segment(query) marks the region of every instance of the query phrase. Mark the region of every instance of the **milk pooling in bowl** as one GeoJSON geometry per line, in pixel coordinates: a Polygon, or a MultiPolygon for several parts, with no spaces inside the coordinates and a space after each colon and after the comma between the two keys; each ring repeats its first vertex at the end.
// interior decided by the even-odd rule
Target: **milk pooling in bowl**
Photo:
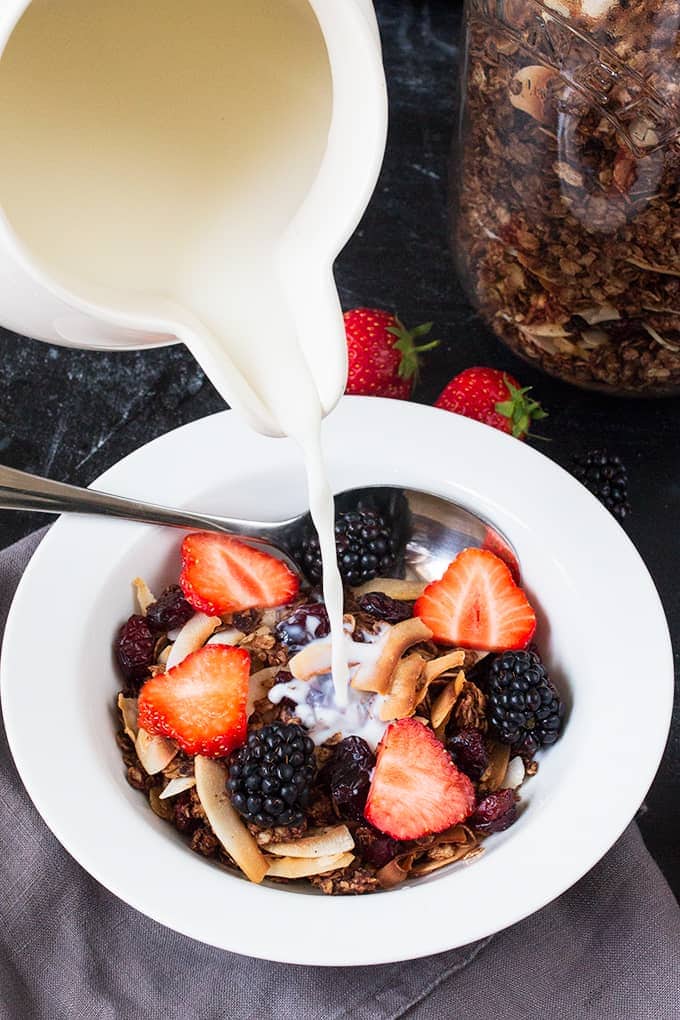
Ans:
{"type": "Polygon", "coordinates": [[[342,649],[342,589],[335,556],[332,498],[325,475],[320,442],[321,420],[344,390],[345,350],[341,315],[327,257],[304,238],[324,235],[324,212],[337,239],[332,203],[320,204],[318,183],[331,148],[330,130],[343,102],[320,21],[337,36],[344,30],[335,0],[191,0],[59,0],[32,0],[15,27],[0,58],[0,129],[4,141],[0,172],[0,206],[32,270],[75,306],[117,322],[171,334],[185,341],[227,401],[263,432],[293,437],[302,447],[308,472],[310,509],[320,537],[324,571],[324,594],[334,640],[333,673],[339,701],[346,697],[347,668],[342,649]]]}

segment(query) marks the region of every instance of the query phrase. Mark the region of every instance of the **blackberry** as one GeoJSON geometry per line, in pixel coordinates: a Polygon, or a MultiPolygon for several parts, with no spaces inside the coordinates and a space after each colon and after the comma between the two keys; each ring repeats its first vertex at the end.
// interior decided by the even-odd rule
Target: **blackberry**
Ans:
{"type": "Polygon", "coordinates": [[[233,805],[246,820],[262,828],[300,825],[304,819],[304,812],[309,802],[310,786],[315,774],[314,744],[300,725],[275,722],[251,733],[246,744],[231,755],[227,786],[233,805]]]}
{"type": "Polygon", "coordinates": [[[629,513],[631,509],[628,497],[628,480],[627,469],[619,457],[602,450],[594,450],[574,457],[571,473],[584,485],[606,506],[615,517],[622,521],[629,513]]]}
{"type": "MultiPolygon", "coordinates": [[[[338,514],[335,523],[335,538],[339,569],[345,582],[354,586],[359,585],[376,577],[390,573],[394,566],[397,555],[397,541],[392,529],[386,519],[374,508],[360,508],[338,514]]],[[[323,572],[318,536],[310,527],[303,537],[298,553],[298,559],[306,576],[313,582],[319,581],[323,572]]]]}
{"type": "Polygon", "coordinates": [[[488,707],[490,722],[500,739],[522,754],[530,757],[541,747],[555,743],[560,733],[563,724],[564,706],[538,655],[532,651],[509,651],[503,653],[492,662],[488,674],[488,707]]]}
{"type": "Polygon", "coordinates": [[[145,618],[139,615],[132,615],[120,629],[114,648],[117,660],[125,679],[132,683],[142,681],[148,678],[148,667],[153,664],[156,639],[145,618]]]}
{"type": "Polygon", "coordinates": [[[181,628],[194,614],[194,609],[185,598],[181,589],[177,584],[165,589],[156,601],[148,607],[146,617],[147,623],[152,630],[162,632],[181,628]]]}
{"type": "Polygon", "coordinates": [[[327,636],[331,630],[328,616],[325,606],[320,603],[310,603],[299,606],[290,613],[291,614],[278,622],[275,628],[275,637],[293,652],[297,652],[312,640],[327,636]]]}
{"type": "Polygon", "coordinates": [[[332,755],[325,765],[319,777],[322,785],[328,788],[335,810],[340,817],[345,819],[362,820],[370,785],[371,772],[375,765],[376,759],[368,744],[359,736],[350,736],[340,741],[333,749],[332,755]]]}

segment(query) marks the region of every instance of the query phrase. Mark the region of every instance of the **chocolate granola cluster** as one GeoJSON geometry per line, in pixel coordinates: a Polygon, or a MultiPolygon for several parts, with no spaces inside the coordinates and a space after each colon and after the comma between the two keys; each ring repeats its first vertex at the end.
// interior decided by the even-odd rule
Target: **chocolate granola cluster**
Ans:
{"type": "Polygon", "coordinates": [[[553,374],[585,386],[635,395],[670,393],[680,388],[680,0],[611,0],[610,4],[573,0],[467,0],[467,77],[456,174],[462,190],[456,197],[454,244],[463,275],[479,308],[496,333],[518,353],[553,374]]]}

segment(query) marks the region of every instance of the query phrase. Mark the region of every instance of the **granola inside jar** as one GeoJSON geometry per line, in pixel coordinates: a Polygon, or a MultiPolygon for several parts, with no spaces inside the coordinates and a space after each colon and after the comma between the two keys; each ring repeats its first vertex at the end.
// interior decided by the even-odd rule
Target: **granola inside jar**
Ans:
{"type": "Polygon", "coordinates": [[[453,244],[461,273],[476,306],[493,329],[514,351],[553,374],[579,385],[627,395],[651,396],[680,392],[680,0],[466,0],[466,45],[460,126],[455,145],[453,244]]]}

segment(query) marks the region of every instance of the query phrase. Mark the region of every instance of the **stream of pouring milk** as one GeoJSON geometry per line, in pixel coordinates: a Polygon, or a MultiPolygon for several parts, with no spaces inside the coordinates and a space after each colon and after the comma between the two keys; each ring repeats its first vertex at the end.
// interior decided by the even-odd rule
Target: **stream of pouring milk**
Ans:
{"type": "MultiPolygon", "coordinates": [[[[320,437],[323,414],[317,386],[299,345],[294,308],[287,302],[277,261],[277,243],[312,185],[324,154],[332,107],[332,85],[327,51],[319,25],[306,0],[103,0],[32,0],[0,59],[0,132],[4,142],[0,173],[0,201],[13,229],[31,253],[63,287],[92,301],[133,313],[166,314],[188,328],[182,335],[218,389],[238,405],[255,407],[279,431],[295,439],[304,451],[311,513],[320,536],[324,573],[324,594],[333,636],[333,675],[340,703],[346,698],[347,673],[342,636],[342,589],[335,556],[332,499],[324,469],[320,437]]],[[[326,323],[318,322],[318,343],[324,343],[326,323]]]]}

